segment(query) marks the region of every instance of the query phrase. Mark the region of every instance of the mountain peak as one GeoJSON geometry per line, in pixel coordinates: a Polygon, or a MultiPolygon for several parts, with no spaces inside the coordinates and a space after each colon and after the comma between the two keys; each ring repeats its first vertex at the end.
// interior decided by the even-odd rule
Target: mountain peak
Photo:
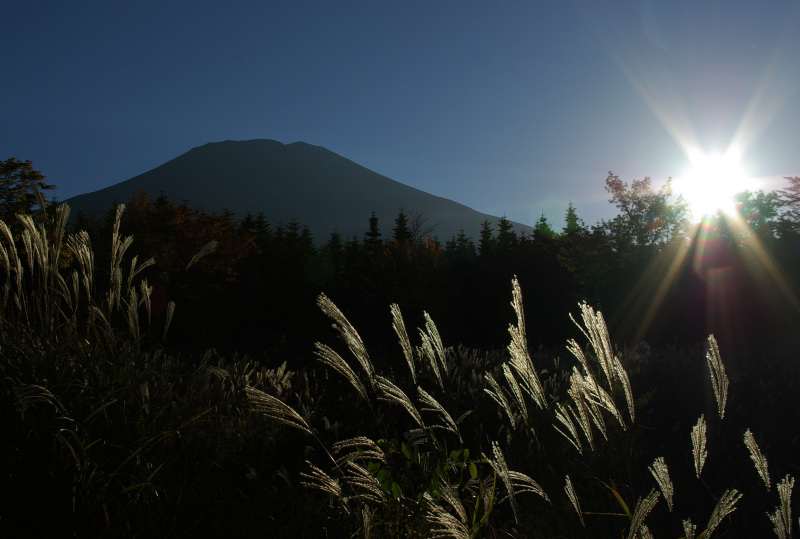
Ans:
{"type": "Polygon", "coordinates": [[[233,211],[237,218],[262,212],[271,224],[287,223],[293,219],[309,227],[319,242],[324,242],[335,229],[345,237],[361,237],[368,228],[368,221],[372,211],[376,211],[384,237],[390,236],[394,220],[401,208],[407,213],[419,214],[431,224],[437,224],[434,234],[443,242],[462,230],[477,239],[482,221],[497,222],[497,217],[481,213],[448,199],[436,196],[387,178],[325,148],[300,141],[286,144],[268,138],[241,141],[225,140],[199,146],[143,174],[101,190],[67,199],[75,214],[81,209],[89,215],[103,216],[115,201],[126,201],[144,189],[155,195],[163,192],[167,198],[185,201],[192,207],[202,207],[208,211],[233,211]]]}

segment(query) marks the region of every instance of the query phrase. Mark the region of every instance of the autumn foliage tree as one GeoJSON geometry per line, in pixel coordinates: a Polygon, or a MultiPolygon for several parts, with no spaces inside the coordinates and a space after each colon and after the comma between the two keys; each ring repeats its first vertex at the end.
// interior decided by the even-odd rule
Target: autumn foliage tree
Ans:
{"type": "Polygon", "coordinates": [[[649,177],[645,177],[641,180],[634,179],[629,185],[610,171],[605,181],[605,189],[611,196],[609,202],[615,205],[620,213],[610,221],[603,221],[603,226],[614,240],[615,246],[620,252],[629,246],[650,251],[656,251],[675,239],[681,238],[685,231],[688,215],[688,205],[681,195],[673,200],[671,180],[667,180],[660,189],[655,190],[649,177]]]}
{"type": "MultiPolygon", "coordinates": [[[[227,331],[226,319],[233,320],[231,304],[239,297],[234,291],[241,286],[244,259],[258,251],[254,238],[241,229],[231,214],[209,213],[168,199],[163,195],[153,200],[145,190],[138,195],[131,197],[122,216],[120,233],[134,238],[134,253],[141,262],[152,257],[156,263],[144,275],[153,287],[153,312],[157,314],[165,307],[168,301],[175,301],[178,310],[182,313],[171,331],[172,340],[209,346],[213,343],[211,336],[215,331],[222,335],[227,331]],[[214,251],[198,260],[195,256],[213,241],[217,243],[214,251]]],[[[98,267],[101,271],[106,264],[98,260],[98,267]]],[[[101,241],[100,246],[109,242],[101,241]]]]}
{"type": "Polygon", "coordinates": [[[157,278],[166,284],[177,284],[194,256],[211,241],[215,240],[218,244],[213,255],[204,257],[197,263],[197,270],[209,277],[209,286],[218,286],[223,283],[237,282],[239,275],[238,262],[258,249],[252,237],[240,231],[232,216],[209,213],[169,200],[162,196],[153,201],[145,190],[131,199],[123,215],[123,231],[127,234],[135,235],[136,244],[141,256],[154,258],[157,271],[157,278]]]}

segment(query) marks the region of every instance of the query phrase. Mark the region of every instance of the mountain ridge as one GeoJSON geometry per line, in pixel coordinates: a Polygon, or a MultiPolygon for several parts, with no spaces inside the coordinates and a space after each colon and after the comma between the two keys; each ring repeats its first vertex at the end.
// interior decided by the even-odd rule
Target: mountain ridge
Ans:
{"type": "MultiPolygon", "coordinates": [[[[270,139],[255,139],[243,141],[224,140],[198,146],[147,172],[105,188],[73,197],[66,201],[73,210],[73,219],[79,211],[96,218],[104,216],[115,202],[125,202],[145,189],[153,196],[163,193],[170,200],[186,201],[189,206],[219,212],[229,210],[240,220],[249,212],[255,215],[261,211],[273,226],[294,219],[311,230],[317,242],[325,242],[335,229],[346,238],[360,237],[366,232],[372,211],[376,212],[383,237],[389,237],[399,210],[428,219],[426,224],[437,225],[432,234],[444,242],[462,230],[469,236],[477,240],[483,220],[487,220],[495,227],[499,217],[482,213],[452,200],[425,192],[382,175],[323,147],[300,141],[286,144],[270,139]]],[[[529,231],[531,227],[514,222],[515,229],[529,231]]]]}

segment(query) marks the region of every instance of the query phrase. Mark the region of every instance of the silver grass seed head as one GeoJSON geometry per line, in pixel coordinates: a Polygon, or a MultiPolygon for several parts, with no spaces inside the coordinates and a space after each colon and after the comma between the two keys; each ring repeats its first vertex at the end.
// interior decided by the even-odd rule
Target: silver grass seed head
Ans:
{"type": "Polygon", "coordinates": [[[782,539],[790,538],[792,534],[791,509],[791,497],[795,479],[791,476],[787,474],[782,480],[777,488],[779,493],[780,503],[773,514],[767,514],[773,524],[773,528],[777,536],[782,539]]]}
{"type": "Polygon", "coordinates": [[[628,539],[634,539],[635,536],[642,533],[642,526],[644,526],[644,521],[647,516],[653,509],[658,502],[659,494],[657,490],[653,488],[647,496],[643,499],[640,498],[637,502],[631,519],[631,525],[628,536],[628,539]]]}
{"type": "Polygon", "coordinates": [[[667,503],[670,511],[673,511],[673,502],[674,488],[669,473],[668,468],[663,457],[658,457],[649,468],[650,472],[656,480],[667,503]]]}
{"type": "Polygon", "coordinates": [[[405,358],[412,376],[412,380],[416,385],[416,371],[413,350],[399,306],[396,304],[390,304],[390,310],[393,320],[392,325],[394,330],[397,335],[405,358]]]}
{"type": "Polygon", "coordinates": [[[706,445],[706,434],[707,426],[703,415],[702,414],[693,428],[691,433],[692,447],[696,476],[699,478],[707,456],[706,445]]]}
{"type": "Polygon", "coordinates": [[[708,336],[709,348],[706,357],[712,384],[715,396],[717,402],[720,419],[724,418],[729,383],[725,368],[720,356],[718,345],[713,335],[708,336]]]}
{"type": "Polygon", "coordinates": [[[688,518],[682,521],[683,529],[684,529],[685,539],[695,539],[695,536],[697,525],[692,523],[691,518],[688,518]]]}
{"type": "Polygon", "coordinates": [[[577,495],[575,491],[569,475],[566,475],[566,480],[564,489],[568,497],[580,519],[582,526],[585,527],[585,523],[577,495]]]}
{"type": "Polygon", "coordinates": [[[708,523],[704,537],[710,537],[715,529],[719,526],[723,519],[736,510],[736,504],[743,495],[735,489],[726,490],[719,499],[717,504],[714,509],[708,523]]]}
{"type": "Polygon", "coordinates": [[[744,434],[744,442],[749,452],[751,458],[758,473],[762,479],[768,491],[771,490],[771,482],[768,470],[768,466],[766,458],[763,455],[749,427],[744,434]]]}

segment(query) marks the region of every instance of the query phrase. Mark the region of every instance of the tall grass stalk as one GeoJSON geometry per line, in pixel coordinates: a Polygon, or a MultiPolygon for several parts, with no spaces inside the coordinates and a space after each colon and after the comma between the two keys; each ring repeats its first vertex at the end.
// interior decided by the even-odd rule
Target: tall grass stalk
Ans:
{"type": "Polygon", "coordinates": [[[649,469],[656,481],[668,505],[670,511],[674,510],[673,502],[674,488],[670,477],[668,468],[663,457],[657,457],[649,469]]]}
{"type": "Polygon", "coordinates": [[[768,470],[768,464],[766,459],[763,455],[750,429],[747,429],[744,434],[744,442],[750,454],[751,459],[753,462],[756,469],[763,481],[768,491],[771,489],[771,482],[768,470]]]}
{"type": "MultiPolygon", "coordinates": [[[[166,353],[155,337],[150,286],[145,276],[154,261],[128,255],[134,239],[120,234],[124,204],[115,209],[108,260],[108,281],[100,282],[90,235],[83,231],[66,236],[69,208],[64,204],[55,208],[53,221],[40,222],[28,215],[18,216],[22,229],[18,237],[0,220],[0,412],[5,429],[3,448],[17,456],[2,465],[3,488],[14,494],[0,508],[0,534],[95,536],[172,535],[179,523],[185,533],[198,523],[188,524],[187,509],[203,501],[192,485],[202,484],[201,463],[224,459],[242,443],[248,431],[256,432],[245,391],[247,385],[266,391],[277,377],[246,359],[227,363],[209,353],[200,360],[175,357],[166,353]]],[[[271,400],[262,398],[270,406],[302,426],[299,420],[271,400]]],[[[176,304],[169,302],[162,335],[166,335],[176,304]]]]}
{"type": "Polygon", "coordinates": [[[568,474],[566,476],[564,489],[570,502],[571,502],[580,520],[582,526],[585,527],[585,523],[583,515],[578,498],[570,478],[568,474]]]}
{"type": "Polygon", "coordinates": [[[795,478],[787,474],[781,481],[777,488],[779,493],[780,503],[774,513],[768,515],[773,525],[773,528],[777,536],[781,539],[786,539],[791,538],[792,534],[791,505],[791,499],[795,478]]]}
{"type": "Polygon", "coordinates": [[[737,489],[731,489],[725,491],[719,499],[717,504],[714,509],[704,532],[702,535],[706,539],[710,537],[722,521],[723,519],[736,510],[736,503],[741,499],[742,495],[737,489]]]}
{"type": "Polygon", "coordinates": [[[717,403],[720,419],[724,419],[729,382],[724,366],[720,357],[719,348],[715,338],[714,339],[713,335],[708,337],[709,349],[706,356],[713,389],[717,403]]]}
{"type": "Polygon", "coordinates": [[[696,475],[699,479],[708,454],[706,448],[707,439],[706,436],[707,426],[703,415],[701,415],[691,432],[692,450],[696,475]]]}
{"type": "MultiPolygon", "coordinates": [[[[359,333],[330,299],[320,294],[316,304],[330,319],[349,354],[342,355],[330,345],[316,343],[313,353],[321,369],[331,368],[347,381],[345,394],[327,392],[327,370],[309,369],[302,374],[303,390],[292,390],[294,374],[283,365],[272,370],[242,357],[227,361],[212,351],[187,361],[168,354],[155,339],[167,333],[176,307],[171,301],[163,315],[152,314],[152,287],[146,278],[153,259],[139,262],[132,238],[121,233],[122,205],[115,212],[107,270],[99,272],[88,233],[65,234],[69,208],[58,207],[51,227],[22,215],[19,238],[0,221],[0,347],[4,420],[13,417],[9,446],[35,445],[41,461],[20,450],[32,470],[37,464],[67,484],[68,513],[75,518],[77,535],[178,535],[176,516],[202,476],[200,461],[213,467],[243,448],[270,447],[295,436],[312,436],[319,446],[304,448],[300,484],[332,504],[305,503],[326,516],[326,522],[359,529],[359,535],[458,537],[494,536],[510,530],[523,534],[555,526],[562,533],[650,538],[656,523],[671,522],[689,538],[711,536],[740,506],[740,490],[715,486],[715,456],[709,460],[706,418],[701,414],[691,431],[692,461],[681,470],[670,455],[654,458],[636,454],[636,444],[649,420],[648,409],[637,410],[625,355],[614,350],[602,313],[581,302],[575,322],[587,342],[567,341],[571,364],[550,373],[529,350],[521,287],[514,277],[511,303],[517,322],[509,326],[509,344],[501,354],[480,356],[447,346],[428,313],[412,344],[398,305],[390,305],[389,314],[403,357],[371,358],[359,333]],[[705,496],[711,510],[711,491],[722,491],[700,536],[691,519],[677,516],[688,504],[705,496]],[[713,487],[691,492],[692,474],[713,487]],[[351,424],[342,423],[328,407],[337,409],[351,424]],[[630,527],[619,525],[620,506],[630,527]],[[657,508],[662,494],[669,510],[657,508]],[[258,434],[261,446],[246,438],[258,434]]],[[[720,420],[725,420],[729,383],[716,340],[710,335],[706,357],[720,420]]],[[[792,537],[791,496],[795,478],[787,475],[778,486],[779,503],[764,521],[780,537],[792,537]]],[[[743,439],[762,482],[771,489],[767,463],[749,428],[743,439]]],[[[212,241],[191,259],[188,270],[216,247],[212,241]]],[[[255,466],[247,466],[247,481],[258,482],[255,466]]],[[[290,483],[292,474],[283,467],[274,474],[290,483]]]]}
{"type": "MultiPolygon", "coordinates": [[[[495,436],[504,432],[506,437],[488,438],[480,461],[461,460],[459,449],[446,458],[451,471],[444,475],[431,465],[439,460],[444,442],[432,434],[434,430],[452,436],[446,440],[461,446],[475,439],[466,435],[446,402],[452,403],[456,394],[446,389],[463,386],[464,380],[452,379],[448,353],[430,317],[425,314],[425,327],[418,330],[421,344],[413,351],[399,307],[390,306],[391,322],[416,391],[416,401],[388,375],[376,373],[371,363],[365,368],[367,353],[356,332],[330,300],[321,295],[319,305],[331,319],[372,384],[378,401],[403,408],[411,420],[411,428],[399,421],[395,425],[409,443],[360,435],[335,446],[340,464],[350,467],[338,479],[360,490],[362,502],[370,504],[371,529],[388,523],[375,518],[397,504],[412,515],[415,504],[423,505],[429,529],[425,533],[432,536],[464,536],[491,522],[490,515],[505,507],[519,526],[529,514],[521,509],[519,494],[532,493],[547,503],[550,499],[541,484],[525,471],[511,470],[507,455],[518,453],[517,436],[543,451],[543,442],[566,440],[567,444],[557,450],[562,455],[571,447],[580,459],[613,457],[606,449],[635,428],[637,416],[632,382],[619,355],[613,349],[603,315],[581,302],[579,319],[572,318],[588,342],[587,350],[571,339],[566,349],[578,362],[571,370],[566,391],[555,382],[556,372],[543,382],[527,347],[521,291],[516,277],[512,282],[512,304],[518,323],[509,327],[508,359],[492,366],[472,382],[484,385],[478,389],[497,407],[497,417],[505,423],[494,430],[495,436]],[[397,487],[404,467],[417,462],[432,475],[426,489],[414,504],[404,489],[397,487]],[[478,496],[473,504],[465,503],[465,493],[474,491],[479,484],[484,513],[479,513],[478,496]],[[420,357],[432,376],[426,379],[418,376],[416,358],[420,357]],[[471,479],[462,484],[452,472],[469,468],[471,479]],[[504,493],[491,503],[496,488],[489,488],[498,478],[504,493]],[[434,414],[429,422],[423,419],[423,413],[434,414]],[[485,475],[484,464],[488,466],[492,477],[485,475]],[[470,519],[478,528],[466,526],[470,519]]],[[[663,494],[669,513],[676,511],[674,483],[664,457],[657,457],[648,468],[652,483],[639,497],[631,513],[618,486],[607,484],[631,521],[625,533],[628,537],[653,537],[646,522],[654,512],[659,498],[663,494]]],[[[706,357],[720,417],[724,419],[728,388],[728,380],[716,340],[710,335],[706,357]]],[[[576,470],[572,458],[548,466],[563,470],[561,490],[584,527],[589,525],[584,515],[608,514],[610,510],[584,509],[578,497],[579,489],[573,474],[576,470]]],[[[318,343],[316,354],[321,363],[343,374],[362,399],[370,395],[370,386],[331,348],[318,343]]],[[[742,495],[735,489],[727,489],[718,500],[700,537],[710,537],[722,521],[734,512],[742,495]]],[[[708,456],[707,424],[703,414],[691,430],[694,475],[701,478],[708,456]]],[[[744,439],[761,478],[769,485],[766,463],[748,429],[744,439]]],[[[787,527],[788,504],[783,502],[770,519],[787,527]]],[[[688,518],[678,521],[686,537],[697,537],[697,526],[688,518]]],[[[376,419],[385,417],[381,409],[375,408],[376,419]]],[[[481,413],[479,406],[462,414],[481,413]]],[[[381,419],[381,432],[388,430],[381,419]]]]}

